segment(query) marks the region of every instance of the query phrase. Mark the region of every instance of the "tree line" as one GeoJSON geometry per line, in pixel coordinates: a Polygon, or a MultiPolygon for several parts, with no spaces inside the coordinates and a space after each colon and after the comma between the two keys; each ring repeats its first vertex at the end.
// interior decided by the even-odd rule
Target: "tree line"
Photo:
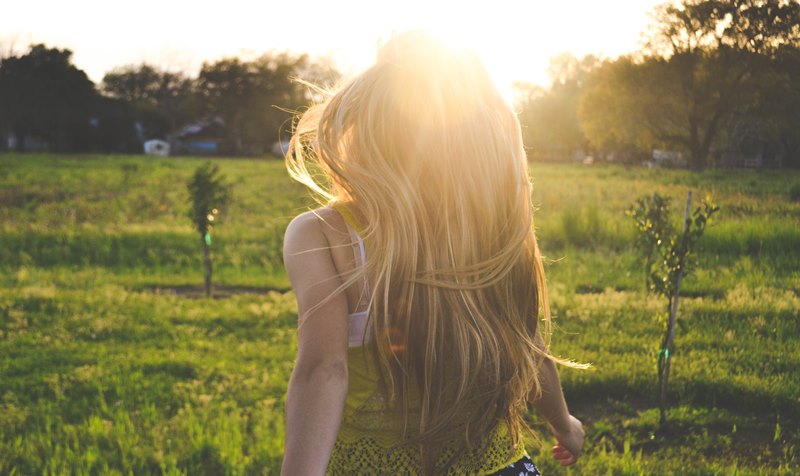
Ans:
{"type": "Polygon", "coordinates": [[[596,156],[634,163],[652,158],[654,148],[682,153],[691,168],[700,169],[726,161],[727,155],[756,156],[764,159],[766,165],[800,167],[800,3],[794,0],[685,0],[681,4],[667,3],[656,8],[654,24],[646,36],[646,44],[640,51],[607,61],[590,55],[580,59],[566,53],[551,60],[549,73],[552,83],[547,89],[524,83],[516,84],[520,117],[531,154],[543,157],[566,157],[580,149],[596,156]]]}
{"type": "MultiPolygon", "coordinates": [[[[681,153],[690,167],[697,169],[722,163],[730,156],[758,156],[768,165],[800,167],[800,3],[796,0],[684,0],[679,4],[669,2],[657,7],[645,46],[639,51],[613,59],[563,54],[551,60],[548,89],[522,82],[516,85],[519,113],[530,155],[537,158],[572,158],[578,150],[594,157],[633,163],[653,158],[653,149],[681,153]]],[[[51,151],[141,152],[143,139],[167,138],[188,124],[214,117],[224,124],[225,137],[220,154],[260,154],[268,151],[290,125],[291,112],[305,106],[311,99],[306,87],[292,79],[297,76],[313,83],[334,83],[339,75],[331,63],[302,54],[271,52],[254,59],[225,58],[204,64],[196,76],[162,70],[147,64],[123,66],[108,72],[98,86],[71,62],[71,51],[38,44],[18,55],[8,53],[0,59],[0,149],[12,147],[22,150],[30,140],[42,140],[51,151]]]]}
{"type": "Polygon", "coordinates": [[[214,117],[224,124],[225,136],[220,152],[228,154],[260,154],[269,151],[281,133],[288,130],[293,111],[308,105],[310,97],[306,87],[293,79],[298,77],[317,83],[336,82],[339,74],[330,62],[304,54],[269,52],[251,60],[227,58],[205,63],[195,77],[179,72],[166,71],[147,64],[123,66],[107,72],[100,84],[94,84],[85,73],[73,64],[71,51],[35,43],[23,54],[7,53],[0,61],[0,150],[9,148],[23,150],[37,140],[53,152],[142,152],[142,141],[155,138],[166,139],[188,124],[214,117]]]}

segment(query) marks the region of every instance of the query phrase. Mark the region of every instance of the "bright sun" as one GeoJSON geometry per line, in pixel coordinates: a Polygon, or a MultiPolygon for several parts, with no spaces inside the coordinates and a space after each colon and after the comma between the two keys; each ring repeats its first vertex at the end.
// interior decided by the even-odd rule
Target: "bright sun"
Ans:
{"type": "Polygon", "coordinates": [[[454,48],[460,48],[469,49],[476,52],[489,72],[497,88],[506,100],[511,104],[513,97],[512,85],[513,81],[512,74],[507,62],[514,59],[508,57],[509,49],[500,42],[493,38],[488,41],[471,32],[462,24],[453,23],[439,28],[431,30],[437,37],[454,48]]]}
{"type": "MultiPolygon", "coordinates": [[[[367,21],[364,26],[382,43],[388,40],[392,34],[412,29],[425,29],[455,47],[472,49],[479,55],[501,93],[510,103],[512,98],[512,81],[520,77],[519,73],[522,25],[520,19],[533,17],[534,2],[518,2],[507,0],[499,0],[492,2],[479,2],[416,0],[408,0],[404,2],[368,2],[367,21]]],[[[544,52],[540,52],[541,59],[536,57],[536,51],[527,50],[526,61],[535,63],[545,61],[544,52]]],[[[368,66],[374,59],[374,49],[358,61],[362,66],[368,66]]]]}

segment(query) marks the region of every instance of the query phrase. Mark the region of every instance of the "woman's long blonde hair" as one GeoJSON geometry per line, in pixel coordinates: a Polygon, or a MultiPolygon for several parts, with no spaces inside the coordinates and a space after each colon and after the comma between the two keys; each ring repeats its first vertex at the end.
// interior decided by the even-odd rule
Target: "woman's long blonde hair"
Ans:
{"type": "Polygon", "coordinates": [[[297,122],[286,159],[290,174],[319,194],[322,203],[346,207],[361,226],[368,258],[365,266],[347,280],[343,288],[366,276],[372,289],[368,315],[372,322],[373,356],[389,401],[402,412],[407,440],[427,449],[426,468],[435,460],[435,449],[456,436],[474,448],[501,420],[507,423],[515,444],[520,443],[528,400],[540,391],[537,368],[546,355],[550,320],[544,273],[532,222],[531,191],[519,122],[474,53],[449,48],[426,33],[415,31],[396,36],[382,48],[374,65],[338,89],[322,103],[310,107],[297,122]]]}

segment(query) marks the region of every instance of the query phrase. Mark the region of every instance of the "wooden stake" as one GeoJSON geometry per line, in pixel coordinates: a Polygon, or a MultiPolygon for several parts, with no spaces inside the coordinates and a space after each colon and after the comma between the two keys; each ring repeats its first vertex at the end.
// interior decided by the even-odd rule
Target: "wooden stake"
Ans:
{"type": "Polygon", "coordinates": [[[201,236],[201,240],[204,254],[203,264],[204,262],[204,277],[205,291],[206,297],[212,297],[212,265],[210,253],[210,247],[204,236],[201,236]]]}

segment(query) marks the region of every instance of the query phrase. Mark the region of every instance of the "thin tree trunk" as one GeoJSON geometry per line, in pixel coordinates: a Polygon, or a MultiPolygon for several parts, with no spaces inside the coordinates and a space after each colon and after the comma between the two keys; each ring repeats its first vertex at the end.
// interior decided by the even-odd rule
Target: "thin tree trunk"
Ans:
{"type": "Polygon", "coordinates": [[[212,293],[212,266],[210,254],[210,247],[206,241],[205,237],[201,235],[201,241],[203,249],[204,255],[204,273],[205,293],[207,297],[211,297],[212,293]]]}
{"type": "MultiPolygon", "coordinates": [[[[669,313],[669,318],[666,331],[659,354],[658,365],[659,380],[660,426],[662,432],[666,427],[667,423],[666,418],[667,394],[667,390],[670,368],[670,356],[673,350],[673,343],[679,300],[680,288],[684,266],[685,250],[681,250],[682,255],[679,261],[679,268],[677,273],[674,291],[674,295],[670,297],[670,302],[668,307],[669,313]]],[[[682,242],[686,243],[686,235],[689,230],[688,226],[690,218],[691,202],[692,194],[690,190],[687,196],[682,242]]]]}

